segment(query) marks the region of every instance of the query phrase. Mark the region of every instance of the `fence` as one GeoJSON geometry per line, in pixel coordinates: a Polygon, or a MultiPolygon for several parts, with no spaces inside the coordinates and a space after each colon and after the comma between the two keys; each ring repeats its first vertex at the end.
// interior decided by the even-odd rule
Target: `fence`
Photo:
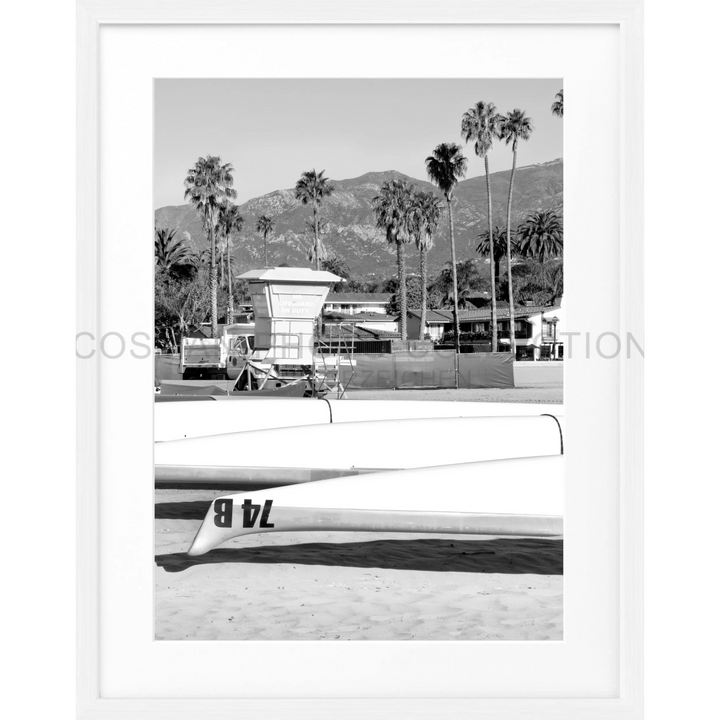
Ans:
{"type": "MultiPolygon", "coordinates": [[[[455,353],[446,351],[412,352],[406,351],[383,355],[354,355],[352,368],[345,366],[341,367],[340,381],[346,389],[398,389],[421,388],[451,388],[455,386],[455,353]]],[[[513,358],[507,353],[458,354],[459,388],[514,388],[513,358]]]]}
{"type": "MultiPolygon", "coordinates": [[[[453,351],[402,351],[385,354],[354,354],[352,367],[340,365],[340,381],[346,389],[393,389],[455,387],[455,355],[453,351]]],[[[458,355],[459,377],[459,388],[514,388],[513,360],[509,353],[471,353],[458,355]]],[[[179,355],[155,355],[155,377],[160,380],[181,380],[179,355]]]]}
{"type": "Polygon", "coordinates": [[[388,352],[401,352],[406,351],[411,352],[432,351],[435,347],[433,341],[429,340],[409,340],[405,341],[397,339],[391,341],[393,349],[388,352]]]}
{"type": "MultiPolygon", "coordinates": [[[[467,343],[460,343],[460,353],[491,353],[491,342],[479,342],[467,343]]],[[[434,347],[438,350],[454,351],[454,345],[450,344],[439,344],[434,347]]]]}
{"type": "Polygon", "coordinates": [[[182,380],[183,375],[180,366],[180,354],[155,354],[155,378],[159,380],[182,380]]]}
{"type": "Polygon", "coordinates": [[[337,338],[323,338],[323,345],[316,347],[316,352],[323,354],[341,354],[349,357],[352,354],[358,353],[363,354],[382,354],[391,352],[391,340],[355,340],[353,344],[351,339],[343,339],[339,341],[337,338]]]}

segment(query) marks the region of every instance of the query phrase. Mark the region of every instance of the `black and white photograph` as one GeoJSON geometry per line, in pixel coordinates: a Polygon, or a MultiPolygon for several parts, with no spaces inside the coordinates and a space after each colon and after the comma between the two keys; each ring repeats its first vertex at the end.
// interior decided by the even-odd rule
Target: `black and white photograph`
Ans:
{"type": "Polygon", "coordinates": [[[515,699],[526,698],[549,720],[561,704],[571,718],[591,699],[625,697],[637,678],[639,532],[637,466],[643,452],[637,417],[642,395],[642,274],[637,73],[640,51],[634,7],[564,3],[541,20],[534,4],[473,3],[353,9],[322,1],[293,15],[232,3],[203,9],[184,6],[118,8],[112,22],[92,3],[82,22],[88,46],[80,140],[84,206],[79,208],[87,251],[77,259],[83,291],[76,354],[86,364],[84,406],[98,417],[85,431],[82,557],[84,596],[96,600],[83,614],[85,667],[99,668],[86,687],[106,698],[168,699],[156,706],[161,713],[202,714],[206,698],[220,713],[262,712],[276,700],[313,699],[312,710],[343,716],[356,699],[404,701],[404,715],[420,717],[426,699],[437,699],[446,714],[515,714],[515,699]]]}
{"type": "Polygon", "coordinates": [[[563,321],[563,82],[551,79],[287,79],[157,79],[154,86],[155,438],[155,640],[435,640],[552,641],[563,640],[563,321]]]}

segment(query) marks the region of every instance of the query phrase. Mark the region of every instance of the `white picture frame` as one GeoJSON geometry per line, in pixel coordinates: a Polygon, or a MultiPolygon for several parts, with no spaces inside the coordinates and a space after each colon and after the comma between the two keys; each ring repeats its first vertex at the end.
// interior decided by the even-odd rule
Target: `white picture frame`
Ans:
{"type": "MultiPolygon", "coordinates": [[[[129,3],[118,0],[78,0],[78,209],[77,270],[78,284],[77,331],[99,338],[110,329],[103,325],[100,306],[102,268],[100,198],[100,36],[102,27],[132,25],[379,25],[478,25],[617,26],[620,38],[619,113],[620,129],[620,203],[618,217],[621,239],[617,290],[621,315],[617,328],[623,338],[627,332],[642,346],[643,307],[642,180],[642,3],[631,0],[539,0],[531,3],[513,0],[453,1],[408,4],[397,0],[340,4],[328,0],[259,2],[161,2],[129,3]]],[[[158,697],[105,698],[101,678],[100,536],[101,426],[108,412],[100,392],[100,354],[78,360],[77,386],[78,440],[77,540],[78,714],[80,718],[122,716],[157,718],[235,717],[241,713],[262,713],[268,718],[341,717],[433,718],[448,715],[463,717],[483,715],[495,718],[586,718],[641,717],[642,709],[642,363],[638,358],[619,364],[617,447],[619,480],[618,515],[619,551],[618,604],[620,636],[617,661],[618,693],[611,697],[584,697],[571,694],[559,698],[471,697],[471,689],[460,697],[321,697],[292,699],[287,697],[203,698],[158,697]]]]}

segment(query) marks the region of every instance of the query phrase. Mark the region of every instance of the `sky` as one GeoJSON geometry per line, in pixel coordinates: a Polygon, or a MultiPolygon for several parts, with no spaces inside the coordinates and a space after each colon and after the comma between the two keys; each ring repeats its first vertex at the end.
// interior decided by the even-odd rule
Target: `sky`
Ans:
{"type": "MultiPolygon", "coordinates": [[[[484,173],[483,162],[459,136],[462,114],[478,100],[494,102],[501,114],[518,107],[531,117],[535,128],[529,141],[519,143],[518,166],[540,163],[562,157],[562,120],[551,114],[550,107],[563,82],[557,79],[478,80],[472,79],[160,79],[155,81],[154,208],[183,204],[183,180],[199,156],[216,155],[233,165],[238,204],[276,190],[292,188],[304,170],[323,170],[330,179],[344,180],[372,172],[395,170],[420,180],[427,180],[424,160],[442,141],[459,143],[469,159],[467,179],[484,173]]],[[[497,142],[490,156],[490,173],[511,168],[511,148],[497,142]]]]}

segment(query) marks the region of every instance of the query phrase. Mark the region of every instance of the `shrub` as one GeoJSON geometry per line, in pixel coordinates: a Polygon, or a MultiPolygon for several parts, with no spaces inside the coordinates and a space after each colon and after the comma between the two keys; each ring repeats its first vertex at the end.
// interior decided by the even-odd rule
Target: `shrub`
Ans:
{"type": "MultiPolygon", "coordinates": [[[[488,332],[480,331],[478,332],[461,332],[459,338],[460,340],[460,344],[486,341],[491,339],[491,334],[488,332]]],[[[454,331],[445,332],[438,341],[438,344],[444,344],[453,345],[455,337],[454,331]]]]}

